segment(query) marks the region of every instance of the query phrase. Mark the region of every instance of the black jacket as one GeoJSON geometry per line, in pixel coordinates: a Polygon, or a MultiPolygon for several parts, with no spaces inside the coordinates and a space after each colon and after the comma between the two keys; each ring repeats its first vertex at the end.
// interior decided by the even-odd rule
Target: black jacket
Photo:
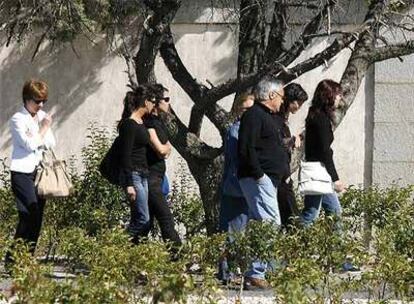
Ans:
{"type": "Polygon", "coordinates": [[[250,177],[257,179],[261,177],[265,174],[271,178],[279,180],[289,172],[288,155],[283,146],[281,129],[282,131],[283,121],[280,119],[276,119],[270,109],[260,103],[257,103],[242,115],[241,121],[238,146],[239,162],[238,174],[239,178],[250,177]]]}
{"type": "Polygon", "coordinates": [[[307,120],[306,125],[305,150],[305,157],[307,161],[319,161],[323,163],[331,177],[333,182],[339,180],[338,176],[333,159],[333,151],[330,147],[334,139],[331,121],[326,113],[315,113],[313,117],[307,120]]]}

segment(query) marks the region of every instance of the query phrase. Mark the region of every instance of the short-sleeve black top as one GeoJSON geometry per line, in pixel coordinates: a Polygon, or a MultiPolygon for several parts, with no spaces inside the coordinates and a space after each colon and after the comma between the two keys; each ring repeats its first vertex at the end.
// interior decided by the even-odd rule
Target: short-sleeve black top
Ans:
{"type": "MultiPolygon", "coordinates": [[[[162,144],[166,144],[169,140],[168,133],[165,126],[158,116],[154,115],[150,115],[145,121],[145,126],[149,129],[154,129],[159,139],[162,144]]],[[[160,157],[156,151],[149,145],[147,149],[147,156],[148,164],[150,172],[156,172],[154,173],[164,174],[166,170],[166,166],[164,158],[160,157]]]]}

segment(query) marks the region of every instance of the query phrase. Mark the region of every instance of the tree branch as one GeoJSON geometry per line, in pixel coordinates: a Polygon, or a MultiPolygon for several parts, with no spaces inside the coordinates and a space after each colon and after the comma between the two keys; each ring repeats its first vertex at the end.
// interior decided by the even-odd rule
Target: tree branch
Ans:
{"type": "Polygon", "coordinates": [[[240,7],[239,30],[239,47],[237,69],[237,77],[240,78],[247,74],[256,72],[263,63],[265,47],[266,27],[266,19],[267,1],[247,0],[241,0],[240,7]]]}
{"type": "Polygon", "coordinates": [[[193,105],[190,116],[189,125],[189,127],[188,128],[190,132],[194,134],[198,137],[200,136],[203,118],[204,117],[204,113],[203,111],[199,109],[199,108],[196,103],[195,105],[193,105]]]}
{"type": "Polygon", "coordinates": [[[144,28],[139,49],[134,59],[138,83],[143,84],[141,83],[155,82],[154,67],[155,63],[155,59],[161,44],[163,34],[175,16],[176,13],[180,6],[181,2],[180,0],[146,0],[145,3],[153,12],[153,14],[148,15],[144,23],[144,28]]]}
{"type": "Polygon", "coordinates": [[[285,51],[286,51],[284,47],[286,31],[287,31],[287,15],[286,17],[287,12],[287,8],[285,3],[276,2],[273,11],[272,23],[271,23],[267,47],[265,53],[266,62],[272,62],[277,58],[285,51]]]}
{"type": "Polygon", "coordinates": [[[292,46],[282,57],[278,59],[283,65],[287,66],[295,60],[301,53],[311,42],[313,37],[310,35],[316,34],[320,30],[322,26],[324,21],[328,15],[329,11],[330,11],[334,8],[338,1],[336,0],[329,0],[324,6],[304,28],[299,38],[295,42],[292,46]]]}
{"type": "Polygon", "coordinates": [[[194,134],[190,132],[184,124],[178,117],[172,109],[171,109],[170,113],[162,113],[161,117],[164,122],[169,134],[169,138],[175,149],[179,152],[182,157],[188,161],[201,161],[214,159],[222,153],[222,149],[212,147],[206,144],[202,141],[194,134]]]}
{"type": "Polygon", "coordinates": [[[353,42],[357,39],[358,35],[356,34],[348,34],[340,38],[334,40],[332,44],[323,51],[312,57],[298,64],[292,68],[285,71],[280,77],[284,82],[289,82],[303,74],[323,64],[325,64],[353,42]]]}
{"type": "Polygon", "coordinates": [[[183,63],[176,49],[174,41],[170,27],[168,26],[163,37],[160,48],[160,53],[163,59],[165,64],[171,73],[175,81],[180,84],[182,88],[188,95],[192,100],[196,102],[200,100],[204,94],[207,90],[209,89],[202,84],[198,83],[196,79],[191,75],[183,63]]]}
{"type": "Polygon", "coordinates": [[[229,113],[223,109],[223,108],[216,104],[210,107],[204,111],[200,110],[200,106],[204,103],[203,99],[205,94],[209,89],[202,84],[198,83],[194,77],[190,73],[185,66],[182,61],[175,46],[173,36],[170,27],[168,27],[165,33],[161,44],[160,53],[166,65],[174,79],[189,96],[195,104],[192,109],[190,118],[189,131],[199,136],[201,130],[203,117],[205,112],[207,117],[215,126],[223,136],[229,120],[229,113]]]}
{"type": "Polygon", "coordinates": [[[237,91],[246,89],[255,84],[264,76],[270,74],[278,77],[286,82],[290,81],[330,60],[345,48],[349,46],[357,37],[357,35],[349,34],[341,38],[336,39],[332,44],[323,51],[316,55],[290,69],[284,68],[280,63],[276,62],[271,65],[265,67],[258,72],[244,77],[240,79],[232,79],[221,85],[209,90],[206,96],[207,102],[206,106],[213,104],[219,100],[237,91]]]}
{"type": "Polygon", "coordinates": [[[344,73],[340,82],[343,90],[343,106],[336,111],[336,125],[339,125],[348,110],[354,101],[360,85],[369,67],[373,62],[370,58],[375,47],[376,37],[378,36],[379,28],[379,21],[381,18],[390,2],[389,0],[378,0],[371,2],[369,9],[365,18],[365,24],[367,24],[369,28],[362,34],[356,44],[344,73]]]}
{"type": "Polygon", "coordinates": [[[372,62],[378,62],[393,58],[404,56],[414,53],[414,40],[410,40],[402,43],[386,46],[378,48],[372,51],[370,55],[370,58],[372,62]]]}

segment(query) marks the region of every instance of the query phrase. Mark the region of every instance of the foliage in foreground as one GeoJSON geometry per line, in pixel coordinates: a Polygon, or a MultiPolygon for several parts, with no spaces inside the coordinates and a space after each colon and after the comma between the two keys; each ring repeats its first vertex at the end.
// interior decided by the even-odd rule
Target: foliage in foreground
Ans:
{"type": "MultiPolygon", "coordinates": [[[[372,301],[385,301],[391,297],[406,301],[413,300],[414,270],[413,254],[414,242],[414,222],[413,187],[399,188],[394,186],[386,189],[374,187],[365,190],[352,189],[342,197],[344,219],[341,233],[333,229],[335,219],[322,217],[313,227],[304,229],[298,225],[287,231],[279,231],[267,223],[250,223],[245,232],[232,236],[233,242],[227,243],[225,235],[206,236],[200,199],[188,191],[188,181],[182,178],[183,183],[174,185],[171,200],[180,230],[185,237],[185,242],[176,259],[171,258],[166,244],[160,242],[157,235],[137,246],[132,246],[124,229],[128,216],[128,210],[122,192],[102,179],[97,171],[97,165],[110,142],[110,137],[102,129],[90,128],[90,144],[83,151],[82,159],[86,170],[80,175],[71,170],[77,191],[73,197],[62,200],[52,200],[48,202],[42,236],[37,252],[39,259],[32,260],[23,244],[16,244],[14,253],[18,261],[13,270],[13,281],[18,303],[185,303],[190,295],[201,303],[215,303],[221,291],[215,278],[217,262],[225,251],[232,270],[245,272],[251,260],[261,258],[275,269],[267,275],[277,295],[275,299],[276,303],[324,303],[327,299],[333,303],[338,303],[352,293],[361,294],[372,301]],[[363,268],[361,276],[350,276],[340,275],[341,265],[348,260],[363,268]],[[57,265],[74,276],[58,280],[53,277],[52,271],[57,265]],[[200,268],[196,273],[188,269],[195,264],[200,268]]],[[[10,191],[7,169],[4,165],[0,174],[2,186],[0,190],[0,254],[2,257],[10,245],[16,220],[13,198],[10,191]]]]}

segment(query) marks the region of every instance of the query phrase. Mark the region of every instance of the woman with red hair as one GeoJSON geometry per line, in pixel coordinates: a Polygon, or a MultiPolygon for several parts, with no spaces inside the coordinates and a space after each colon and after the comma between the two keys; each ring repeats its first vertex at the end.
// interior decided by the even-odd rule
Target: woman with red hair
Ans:
{"type": "Polygon", "coordinates": [[[317,162],[321,162],[325,167],[332,179],[335,191],[331,194],[317,195],[305,195],[304,203],[305,205],[302,214],[302,220],[305,226],[309,225],[314,222],[319,215],[321,207],[327,215],[333,215],[339,217],[341,214],[341,206],[336,192],[340,192],[344,191],[344,186],[337,173],[333,159],[333,152],[331,145],[334,139],[333,131],[333,127],[335,123],[335,111],[338,107],[342,97],[342,89],[339,83],[332,80],[322,80],[317,87],[306,120],[305,157],[306,161],[317,162]]]}
{"type": "MultiPolygon", "coordinates": [[[[44,106],[48,100],[48,87],[46,82],[32,79],[25,82],[22,92],[22,98],[23,104],[19,111],[14,114],[10,121],[10,128],[13,148],[12,153],[10,169],[11,173],[11,187],[16,200],[16,205],[18,213],[18,222],[14,239],[21,239],[28,245],[30,253],[34,254],[40,233],[42,224],[45,199],[37,194],[34,182],[36,173],[36,169],[42,158],[43,151],[55,146],[55,139],[51,130],[52,120],[51,115],[43,111],[44,106]]],[[[5,260],[5,267],[8,271],[14,262],[11,251],[8,251],[5,260]]]]}

